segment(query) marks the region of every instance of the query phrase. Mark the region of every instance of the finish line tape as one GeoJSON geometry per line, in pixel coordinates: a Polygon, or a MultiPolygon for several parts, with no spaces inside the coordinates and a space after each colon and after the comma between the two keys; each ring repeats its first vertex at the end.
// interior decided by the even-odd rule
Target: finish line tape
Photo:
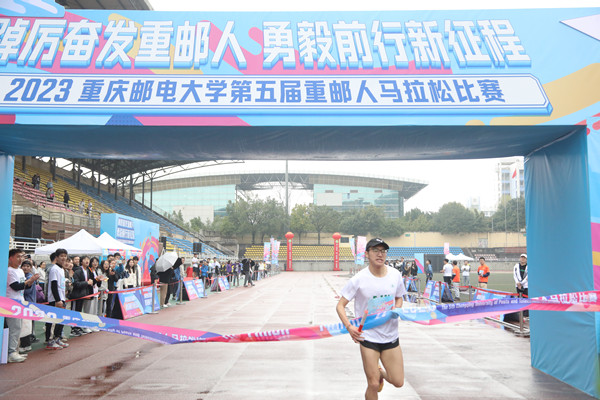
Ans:
{"type": "MultiPolygon", "coordinates": [[[[205,331],[146,324],[97,316],[36,303],[22,302],[0,296],[0,316],[82,327],[93,328],[165,344],[200,342],[228,342],[232,343],[249,342],[321,339],[348,333],[345,327],[340,323],[334,324],[227,335],[205,331]]],[[[496,299],[473,301],[462,303],[400,308],[381,312],[367,317],[363,330],[374,328],[394,318],[426,325],[434,325],[474,319],[527,310],[582,312],[600,312],[600,291],[587,291],[526,299],[522,298],[496,299]]],[[[356,318],[349,321],[358,328],[361,318],[356,318]]]]}

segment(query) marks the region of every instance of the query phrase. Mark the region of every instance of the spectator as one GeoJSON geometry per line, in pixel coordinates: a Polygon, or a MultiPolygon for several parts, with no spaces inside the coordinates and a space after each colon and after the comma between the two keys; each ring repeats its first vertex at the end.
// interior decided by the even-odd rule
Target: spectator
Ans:
{"type": "Polygon", "coordinates": [[[70,197],[67,191],[68,190],[65,190],[63,196],[63,202],[66,208],[69,209],[70,209],[69,203],[70,199],[70,197]]]}
{"type": "MultiPolygon", "coordinates": [[[[11,249],[9,253],[6,296],[11,299],[20,301],[24,301],[24,291],[27,287],[31,287],[39,276],[33,275],[27,280],[24,272],[20,267],[23,255],[23,251],[19,249],[11,249]]],[[[21,334],[22,324],[22,320],[17,318],[10,318],[6,317],[5,323],[9,330],[8,351],[8,363],[18,363],[26,361],[26,356],[19,354],[19,342],[21,334]]]]}
{"type": "Polygon", "coordinates": [[[251,276],[253,268],[255,264],[253,260],[250,258],[246,259],[242,259],[242,271],[245,277],[244,286],[245,287],[249,286],[247,285],[255,286],[252,282],[252,276],[251,276]]]}
{"type": "Polygon", "coordinates": [[[173,283],[171,286],[172,289],[174,289],[170,291],[175,294],[173,296],[175,300],[179,300],[180,290],[180,282],[182,282],[182,270],[185,260],[185,258],[181,257],[183,258],[178,259],[180,262],[178,266],[175,266],[176,265],[178,264],[176,260],[176,262],[174,266],[173,268],[174,273],[173,276],[173,283]]]}
{"type": "Polygon", "coordinates": [[[203,260],[201,264],[201,278],[205,286],[206,287],[208,279],[209,279],[209,268],[207,263],[206,260],[203,260]]]}
{"type": "MultiPolygon", "coordinates": [[[[74,299],[75,306],[74,307],[74,311],[83,312],[84,303],[89,300],[83,298],[93,293],[93,289],[95,284],[95,279],[89,268],[90,260],[88,256],[85,256],[80,258],[81,264],[80,266],[74,266],[73,271],[73,290],[71,294],[71,299],[74,299]]],[[[89,328],[72,327],[71,332],[71,336],[79,336],[92,332],[89,328]]]]}
{"type": "MultiPolygon", "coordinates": [[[[25,353],[31,351],[31,344],[34,337],[33,325],[33,321],[29,320],[23,320],[22,323],[20,338],[20,347],[19,351],[25,353]]],[[[24,290],[24,300],[31,303],[36,303],[37,292],[36,289],[36,282],[34,281],[32,285],[28,287],[26,286],[24,290]]],[[[26,281],[34,277],[34,273],[32,273],[33,268],[33,264],[31,260],[26,260],[21,263],[21,268],[24,272],[26,281]]]]}
{"type": "Polygon", "coordinates": [[[34,188],[35,189],[39,190],[40,188],[41,179],[39,175],[40,174],[34,174],[32,177],[32,184],[34,188]]]}
{"type": "MultiPolygon", "coordinates": [[[[527,254],[521,254],[519,263],[515,263],[513,270],[513,275],[516,287],[516,290],[520,297],[528,297],[528,275],[527,254]]],[[[528,309],[522,312],[524,317],[529,317],[528,309]]]]}
{"type": "Polygon", "coordinates": [[[431,262],[428,258],[425,263],[425,267],[426,281],[433,280],[433,272],[431,262]]]}
{"type": "Polygon", "coordinates": [[[469,263],[466,259],[461,267],[463,283],[463,286],[470,286],[470,270],[471,268],[469,263]]]}
{"type": "Polygon", "coordinates": [[[88,204],[86,213],[91,217],[93,213],[93,205],[91,200],[88,200],[88,204]]]}
{"type": "Polygon", "coordinates": [[[98,299],[98,303],[97,314],[100,316],[104,316],[106,312],[106,306],[108,295],[108,290],[109,270],[110,268],[108,260],[103,260],[100,265],[96,270],[96,275],[99,280],[100,284],[98,288],[99,293],[98,299]]]}
{"type": "Polygon", "coordinates": [[[460,270],[458,266],[458,262],[455,260],[451,263],[453,264],[452,271],[452,285],[451,287],[454,299],[456,300],[460,300],[460,287],[459,289],[460,281],[460,270]]]}
{"type": "Polygon", "coordinates": [[[477,270],[478,274],[479,286],[481,288],[487,288],[490,271],[489,267],[485,264],[485,260],[484,256],[479,258],[480,265],[477,270]]]}
{"type": "MultiPolygon", "coordinates": [[[[48,301],[50,306],[61,308],[65,308],[66,292],[66,282],[65,271],[62,266],[68,264],[68,252],[63,248],[55,250],[54,257],[54,264],[51,265],[47,275],[48,295],[48,301]]],[[[46,349],[51,350],[60,350],[69,346],[62,339],[63,324],[55,324],[53,337],[51,338],[52,323],[46,323],[46,349]]],[[[51,254],[51,261],[53,257],[51,254]]]]}
{"type": "Polygon", "coordinates": [[[80,214],[84,214],[85,204],[84,200],[82,199],[81,199],[78,205],[79,212],[80,214]]]}
{"type": "Polygon", "coordinates": [[[411,276],[414,278],[416,278],[418,274],[418,267],[415,261],[414,260],[411,264],[411,270],[410,268],[411,274],[411,276]]]}
{"type": "Polygon", "coordinates": [[[46,193],[46,197],[47,201],[53,202],[54,200],[55,195],[53,187],[52,188],[51,186],[47,188],[46,193]]]}
{"type": "Polygon", "coordinates": [[[452,266],[447,258],[444,259],[444,264],[441,271],[439,271],[443,273],[443,279],[446,284],[447,284],[449,290],[452,286],[452,278],[453,270],[452,266]]]}
{"type": "Polygon", "coordinates": [[[193,269],[194,277],[200,277],[200,272],[199,265],[200,265],[197,252],[196,254],[195,252],[191,261],[191,265],[193,269]]]}
{"type": "MultiPolygon", "coordinates": [[[[101,285],[102,281],[96,272],[99,266],[99,261],[97,257],[92,257],[88,264],[88,275],[93,281],[93,285],[90,287],[88,287],[88,295],[95,294],[96,296],[91,297],[84,300],[83,308],[83,312],[87,314],[98,315],[98,300],[99,286],[101,285]]],[[[96,332],[100,330],[95,327],[93,328],[89,328],[90,330],[96,332]]]]}
{"type": "Polygon", "coordinates": [[[133,259],[129,259],[125,268],[125,272],[126,277],[123,278],[124,282],[124,288],[134,288],[140,286],[140,282],[138,269],[133,259]]]}
{"type": "MultiPolygon", "coordinates": [[[[170,283],[174,274],[173,267],[171,267],[164,271],[158,272],[158,277],[160,284],[161,282],[160,289],[160,300],[161,308],[165,308],[169,306],[168,304],[168,300],[170,289],[170,283]]],[[[180,261],[180,257],[176,260],[180,261]]]]}
{"type": "Polygon", "coordinates": [[[114,292],[117,288],[117,286],[119,279],[117,275],[116,268],[116,262],[114,258],[109,262],[108,278],[108,282],[107,286],[108,290],[108,294],[106,302],[106,317],[112,318],[116,295],[109,292],[114,292]]]}
{"type": "Polygon", "coordinates": [[[46,263],[47,262],[43,261],[36,267],[36,272],[39,276],[37,283],[39,284],[43,291],[46,281],[46,263]]]}

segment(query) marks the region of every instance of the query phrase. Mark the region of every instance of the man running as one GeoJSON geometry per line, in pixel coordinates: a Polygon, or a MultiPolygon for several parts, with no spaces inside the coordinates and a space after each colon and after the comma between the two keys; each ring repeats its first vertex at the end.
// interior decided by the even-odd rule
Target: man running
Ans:
{"type": "Polygon", "coordinates": [[[390,298],[394,303],[395,308],[401,307],[406,289],[400,272],[393,268],[385,265],[387,251],[389,247],[382,239],[374,238],[367,243],[365,254],[369,265],[351,278],[341,291],[341,297],[337,305],[336,310],[340,319],[355,342],[360,344],[360,351],[368,384],[365,394],[365,400],[377,399],[385,380],[397,387],[403,386],[404,380],[403,354],[399,344],[398,325],[398,319],[391,319],[386,323],[371,329],[363,331],[352,325],[346,315],[345,308],[353,298],[355,302],[355,315],[362,315],[369,306],[369,300],[390,298]],[[380,360],[384,368],[379,367],[380,360]]]}

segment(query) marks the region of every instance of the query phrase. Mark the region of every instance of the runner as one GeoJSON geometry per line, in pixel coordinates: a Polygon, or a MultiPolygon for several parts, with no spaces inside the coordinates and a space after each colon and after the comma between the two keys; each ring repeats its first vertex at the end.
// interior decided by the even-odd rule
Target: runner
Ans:
{"type": "Polygon", "coordinates": [[[369,308],[369,300],[375,299],[384,301],[389,300],[389,308],[400,308],[402,304],[402,297],[406,292],[401,273],[395,269],[384,265],[389,247],[382,239],[374,238],[367,243],[365,254],[369,263],[368,268],[364,268],[349,281],[342,290],[342,296],[337,305],[336,310],[342,322],[355,342],[360,344],[360,350],[368,385],[365,394],[366,399],[377,399],[385,380],[398,388],[404,385],[404,370],[402,350],[399,344],[398,325],[397,319],[391,319],[383,325],[362,332],[356,327],[352,325],[346,315],[345,308],[351,300],[355,299],[355,315],[362,315],[369,308]],[[380,359],[383,365],[384,369],[379,366],[380,359]]]}

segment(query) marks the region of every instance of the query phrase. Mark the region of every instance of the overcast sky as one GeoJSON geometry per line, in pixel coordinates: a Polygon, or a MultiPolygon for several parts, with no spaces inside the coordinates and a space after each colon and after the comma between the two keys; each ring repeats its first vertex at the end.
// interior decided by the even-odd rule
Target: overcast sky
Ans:
{"type": "MultiPolygon", "coordinates": [[[[289,161],[289,171],[357,173],[388,177],[402,178],[427,182],[428,186],[406,203],[406,209],[417,208],[428,211],[437,211],[440,206],[450,201],[456,201],[466,205],[469,198],[480,198],[481,210],[492,210],[496,205],[498,193],[497,189],[496,166],[500,159],[481,160],[427,161],[343,162],[289,161]]],[[[582,7],[599,7],[600,0],[554,1],[509,0],[489,2],[467,0],[447,1],[431,1],[423,0],[418,2],[379,0],[356,2],[345,0],[306,0],[293,2],[277,0],[223,0],[210,2],[194,0],[151,0],[152,5],[156,11],[321,11],[400,10],[489,9],[582,7]]],[[[243,169],[249,171],[285,171],[285,161],[248,161],[243,169]]],[[[213,168],[211,173],[240,171],[240,164],[213,168]]],[[[311,201],[306,197],[300,197],[296,192],[292,203],[311,201]]],[[[199,169],[201,173],[208,172],[204,169],[199,169]]]]}

